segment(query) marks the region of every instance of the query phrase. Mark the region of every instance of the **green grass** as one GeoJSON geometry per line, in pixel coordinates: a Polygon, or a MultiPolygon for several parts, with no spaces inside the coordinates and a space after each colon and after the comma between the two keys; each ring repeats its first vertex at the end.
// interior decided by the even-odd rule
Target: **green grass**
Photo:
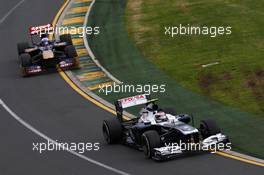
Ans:
{"type": "Polygon", "coordinates": [[[219,0],[215,1],[205,0],[168,0],[164,1],[156,0],[129,0],[127,5],[126,16],[126,24],[128,32],[131,37],[145,57],[157,66],[161,70],[171,77],[184,87],[193,91],[210,97],[227,105],[240,108],[242,110],[256,113],[264,117],[264,21],[264,1],[254,0],[219,0]],[[196,26],[232,26],[232,34],[220,36],[213,38],[206,36],[177,36],[173,38],[164,35],[164,26],[178,26],[178,24],[196,26]],[[201,65],[220,61],[220,65],[204,68],[201,65]]]}
{"type": "MultiPolygon", "coordinates": [[[[153,62],[150,58],[146,59],[145,53],[135,47],[135,44],[128,35],[125,20],[126,1],[122,0],[115,0],[103,1],[97,0],[89,18],[88,26],[100,26],[100,35],[94,36],[88,36],[88,40],[95,55],[102,65],[121,81],[131,84],[166,84],[166,93],[156,93],[151,95],[159,98],[159,104],[163,107],[174,107],[180,113],[190,113],[194,114],[196,127],[201,119],[210,118],[214,118],[222,128],[224,132],[228,134],[233,143],[233,149],[245,153],[262,158],[264,158],[264,154],[263,150],[264,144],[264,139],[262,134],[264,133],[264,118],[248,112],[244,112],[236,108],[231,107],[218,102],[206,96],[196,93],[185,88],[180,84],[169,74],[153,62]]],[[[113,93],[107,96],[97,92],[100,96],[113,103],[116,99],[135,94],[121,93],[113,93]]],[[[210,81],[211,76],[219,75],[216,71],[213,75],[207,76],[210,81]]],[[[147,47],[151,47],[158,43],[149,43],[147,47]]],[[[133,110],[133,114],[137,114],[137,110],[133,110]]],[[[170,58],[164,57],[165,61],[170,58]]],[[[225,79],[229,75],[224,75],[225,79]]],[[[167,9],[163,12],[166,13],[167,9]]]]}

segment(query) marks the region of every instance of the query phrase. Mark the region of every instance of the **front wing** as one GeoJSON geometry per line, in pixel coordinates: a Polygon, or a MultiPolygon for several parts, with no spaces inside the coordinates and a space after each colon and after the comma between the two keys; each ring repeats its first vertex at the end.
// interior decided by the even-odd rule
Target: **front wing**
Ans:
{"type": "Polygon", "coordinates": [[[227,136],[220,133],[219,134],[213,135],[203,140],[199,143],[191,143],[173,144],[169,144],[159,148],[154,148],[154,155],[152,158],[155,160],[164,160],[172,158],[184,153],[193,152],[211,151],[220,143],[225,143],[229,142],[228,138],[227,136]],[[189,144],[189,146],[188,147],[185,145],[189,144]]]}

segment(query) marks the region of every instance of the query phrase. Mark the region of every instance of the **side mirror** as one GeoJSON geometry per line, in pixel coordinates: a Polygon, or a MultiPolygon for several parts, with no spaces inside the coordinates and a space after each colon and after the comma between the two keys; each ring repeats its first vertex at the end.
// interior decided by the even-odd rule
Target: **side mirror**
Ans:
{"type": "Polygon", "coordinates": [[[179,116],[180,118],[178,120],[187,124],[188,123],[191,121],[191,117],[187,114],[180,114],[179,116]]]}

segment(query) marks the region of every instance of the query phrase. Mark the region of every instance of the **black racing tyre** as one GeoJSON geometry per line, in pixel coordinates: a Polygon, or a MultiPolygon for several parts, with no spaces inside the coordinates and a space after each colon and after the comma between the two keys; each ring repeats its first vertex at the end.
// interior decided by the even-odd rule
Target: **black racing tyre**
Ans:
{"type": "Polygon", "coordinates": [[[60,35],[60,41],[62,42],[66,42],[68,46],[69,45],[72,45],[73,43],[72,44],[72,39],[70,34],[62,34],[64,35],[60,35]]]}
{"type": "Polygon", "coordinates": [[[206,119],[208,120],[202,120],[200,126],[200,131],[203,138],[204,139],[210,136],[220,133],[221,131],[217,124],[214,120],[210,119],[206,119]]]}
{"type": "Polygon", "coordinates": [[[121,141],[122,137],[122,126],[119,120],[115,117],[108,119],[103,121],[103,125],[102,130],[103,128],[103,134],[105,139],[108,144],[112,144],[119,143],[121,141]]]}
{"type": "Polygon", "coordinates": [[[65,47],[65,52],[66,56],[71,57],[69,58],[74,58],[78,56],[78,55],[74,46],[70,45],[69,45],[65,47]]]}
{"type": "Polygon", "coordinates": [[[173,115],[177,115],[176,111],[172,108],[165,108],[162,110],[166,113],[173,115]]]}
{"type": "Polygon", "coordinates": [[[27,73],[26,68],[22,67],[21,66],[21,71],[22,77],[28,77],[31,76],[27,73]]]}
{"type": "Polygon", "coordinates": [[[21,65],[22,67],[26,67],[31,66],[31,58],[30,54],[26,53],[22,53],[19,57],[21,61],[21,65]]]}
{"type": "Polygon", "coordinates": [[[20,54],[25,53],[25,49],[29,48],[29,43],[25,42],[21,42],[23,43],[18,43],[17,45],[18,55],[22,55],[20,54]]]}
{"type": "Polygon", "coordinates": [[[144,153],[146,158],[150,158],[149,159],[153,157],[154,155],[154,148],[158,148],[161,147],[161,142],[160,137],[157,131],[153,130],[151,130],[144,132],[142,135],[142,144],[144,153]]]}

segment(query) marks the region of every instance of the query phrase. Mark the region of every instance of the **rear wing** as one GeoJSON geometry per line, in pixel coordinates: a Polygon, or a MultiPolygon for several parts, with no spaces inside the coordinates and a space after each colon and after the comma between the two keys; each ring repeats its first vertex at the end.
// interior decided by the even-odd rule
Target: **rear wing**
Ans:
{"type": "Polygon", "coordinates": [[[143,95],[138,95],[121,99],[120,99],[115,102],[116,114],[119,120],[122,121],[123,119],[123,111],[126,107],[127,108],[144,104],[150,103],[159,100],[157,99],[151,99],[150,95],[142,94],[143,95]]]}
{"type": "Polygon", "coordinates": [[[29,30],[30,35],[39,35],[43,34],[47,33],[46,34],[54,30],[53,26],[51,25],[53,24],[49,24],[45,25],[33,27],[30,27],[29,30]]]}

